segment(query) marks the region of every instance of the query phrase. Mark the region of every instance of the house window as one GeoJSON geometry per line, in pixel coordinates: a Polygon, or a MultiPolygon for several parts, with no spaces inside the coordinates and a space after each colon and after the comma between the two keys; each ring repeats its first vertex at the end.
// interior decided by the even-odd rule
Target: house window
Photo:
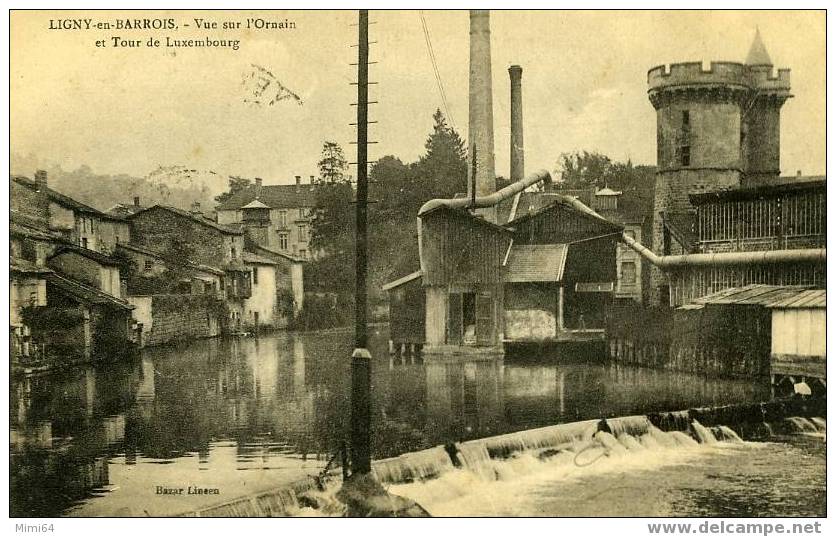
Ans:
{"type": "Polygon", "coordinates": [[[88,241],[86,237],[81,239],[81,246],[86,249],[88,248],[88,241]]]}
{"type": "Polygon", "coordinates": [[[288,248],[288,233],[284,232],[279,232],[279,246],[280,250],[287,250],[288,248]]]}
{"type": "Polygon", "coordinates": [[[687,130],[690,126],[690,114],[688,110],[683,110],[682,113],[682,124],[683,130],[687,130]]]}
{"type": "Polygon", "coordinates": [[[635,262],[623,262],[621,265],[621,278],[622,284],[631,286],[636,284],[636,266],[635,262]]]}
{"type": "Polygon", "coordinates": [[[286,228],[287,226],[287,211],[283,210],[279,211],[278,212],[278,224],[280,228],[286,228]]]}
{"type": "Polygon", "coordinates": [[[307,242],[307,226],[302,225],[298,225],[298,241],[301,242],[307,242]]]}
{"type": "Polygon", "coordinates": [[[232,245],[230,252],[231,250],[231,256],[234,260],[236,257],[236,248],[233,246],[232,245]]]}
{"type": "Polygon", "coordinates": [[[152,261],[148,259],[145,259],[143,268],[145,272],[151,271],[152,267],[152,261]]]}
{"type": "Polygon", "coordinates": [[[258,282],[258,268],[254,267],[251,274],[252,274],[252,284],[257,286],[258,282]]]}
{"type": "Polygon", "coordinates": [[[301,249],[300,251],[299,249],[299,256],[304,259],[307,259],[307,252],[305,249],[301,249]]]}
{"type": "Polygon", "coordinates": [[[635,240],[636,235],[634,230],[629,229],[624,231],[624,235],[627,236],[627,237],[635,240]]]}
{"type": "Polygon", "coordinates": [[[306,216],[306,212],[304,208],[299,208],[299,217],[300,219],[304,219],[306,216]]]}

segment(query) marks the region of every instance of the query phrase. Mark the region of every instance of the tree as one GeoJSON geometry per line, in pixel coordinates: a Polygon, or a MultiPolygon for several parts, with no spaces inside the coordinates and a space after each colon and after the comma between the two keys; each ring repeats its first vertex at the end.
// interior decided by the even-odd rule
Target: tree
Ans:
{"type": "Polygon", "coordinates": [[[634,166],[629,159],[626,163],[611,160],[608,156],[594,152],[583,151],[579,152],[562,154],[559,159],[558,172],[561,178],[557,185],[558,188],[569,189],[598,189],[607,187],[627,193],[631,192],[641,198],[653,197],[656,167],[643,165],[634,166]]]}
{"type": "Polygon", "coordinates": [[[438,108],[433,117],[434,122],[433,131],[428,137],[425,143],[426,154],[420,158],[418,162],[414,164],[416,193],[420,197],[427,199],[434,197],[452,197],[455,193],[466,191],[467,187],[467,153],[464,141],[455,130],[447,125],[446,120],[442,112],[438,108]]]}
{"type": "Polygon", "coordinates": [[[560,177],[559,183],[561,188],[574,189],[579,189],[595,187],[600,188],[606,186],[612,162],[608,156],[595,152],[581,151],[583,152],[563,153],[559,159],[557,173],[560,177]]]}
{"type": "Polygon", "coordinates": [[[320,174],[319,180],[326,183],[335,183],[342,182],[345,178],[345,173],[348,168],[348,164],[340,145],[332,141],[326,141],[323,145],[321,159],[318,163],[320,174]]]}
{"type": "Polygon", "coordinates": [[[237,193],[244,190],[250,186],[251,180],[237,176],[229,176],[229,187],[228,191],[217,195],[214,199],[219,205],[224,203],[237,193]]]}

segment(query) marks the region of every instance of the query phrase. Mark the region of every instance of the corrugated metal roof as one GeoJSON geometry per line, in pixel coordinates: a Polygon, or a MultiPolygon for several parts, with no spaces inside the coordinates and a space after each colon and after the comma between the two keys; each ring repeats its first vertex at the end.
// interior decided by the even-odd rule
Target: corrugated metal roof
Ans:
{"type": "Polygon", "coordinates": [[[822,289],[815,289],[811,290],[806,290],[798,292],[792,296],[776,300],[766,305],[765,307],[781,309],[813,309],[826,308],[826,290],[822,289]]]}
{"type": "Polygon", "coordinates": [[[512,245],[504,276],[504,282],[557,282],[562,280],[567,256],[568,244],[549,244],[545,245],[512,245]]]}
{"type": "Polygon", "coordinates": [[[773,303],[790,299],[810,289],[804,286],[783,286],[756,284],[726,289],[716,293],[695,299],[691,302],[695,304],[724,305],[751,305],[768,306],[773,303]]]}

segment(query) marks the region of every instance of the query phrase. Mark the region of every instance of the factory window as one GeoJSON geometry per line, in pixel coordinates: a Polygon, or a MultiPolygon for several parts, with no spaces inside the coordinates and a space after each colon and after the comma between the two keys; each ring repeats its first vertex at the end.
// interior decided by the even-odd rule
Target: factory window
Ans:
{"type": "Polygon", "coordinates": [[[634,285],[636,282],[636,266],[635,262],[623,262],[621,265],[621,280],[623,285],[630,286],[634,285]]]}
{"type": "Polygon", "coordinates": [[[279,246],[280,250],[287,250],[288,248],[288,233],[284,232],[280,232],[279,235],[279,246]]]}
{"type": "Polygon", "coordinates": [[[257,286],[258,282],[258,268],[254,267],[252,271],[252,284],[257,286]]]}

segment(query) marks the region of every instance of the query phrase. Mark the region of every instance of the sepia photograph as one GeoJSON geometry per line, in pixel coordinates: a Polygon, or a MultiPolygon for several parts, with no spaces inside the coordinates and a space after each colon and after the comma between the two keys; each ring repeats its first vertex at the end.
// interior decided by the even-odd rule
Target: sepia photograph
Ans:
{"type": "Polygon", "coordinates": [[[826,462],[827,12],[822,10],[240,10],[10,10],[9,14],[9,403],[8,515],[17,533],[69,533],[71,518],[466,517],[641,518],[624,534],[819,534],[828,515],[826,462]]]}

